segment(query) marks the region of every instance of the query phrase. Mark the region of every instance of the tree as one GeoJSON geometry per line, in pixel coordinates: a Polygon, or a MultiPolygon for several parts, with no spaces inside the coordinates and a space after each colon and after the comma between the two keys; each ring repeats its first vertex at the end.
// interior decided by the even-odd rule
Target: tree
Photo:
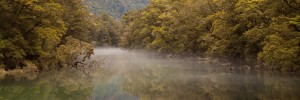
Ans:
{"type": "Polygon", "coordinates": [[[299,63],[299,41],[299,16],[300,11],[296,9],[298,1],[288,0],[207,0],[202,1],[196,0],[152,0],[149,6],[139,11],[127,13],[123,18],[124,25],[124,31],[122,37],[122,43],[124,47],[133,48],[145,48],[165,52],[181,54],[187,53],[205,55],[208,57],[237,64],[260,65],[267,69],[274,69],[279,70],[294,71],[298,70],[299,63]],[[281,55],[287,55],[284,57],[276,56],[274,53],[281,55]],[[279,46],[279,44],[284,44],[284,46],[279,46]]]}
{"type": "MultiPolygon", "coordinates": [[[[39,67],[39,69],[45,69],[56,68],[63,63],[54,58],[62,46],[68,46],[67,41],[68,41],[67,37],[74,37],[76,41],[82,41],[86,44],[90,43],[90,39],[89,35],[93,29],[94,25],[89,23],[93,21],[89,20],[92,16],[88,14],[86,9],[84,7],[81,0],[71,0],[73,1],[57,0],[44,1],[36,0],[8,0],[0,2],[0,8],[2,13],[0,16],[0,21],[2,22],[0,26],[0,58],[1,66],[5,66],[6,69],[14,69],[20,67],[25,67],[31,65],[28,63],[33,63],[39,67]]],[[[71,58],[61,58],[65,60],[69,60],[71,58]]],[[[89,52],[84,55],[89,55],[93,52],[89,52]]],[[[88,48],[92,50],[89,46],[85,46],[88,48]]],[[[79,49],[77,53],[81,52],[79,49]]]]}
{"type": "Polygon", "coordinates": [[[119,40],[120,31],[121,27],[119,23],[120,22],[115,21],[112,17],[107,14],[102,14],[104,15],[101,15],[99,19],[100,29],[97,36],[95,37],[97,37],[96,41],[99,42],[96,44],[100,45],[105,46],[118,46],[119,40]]]}

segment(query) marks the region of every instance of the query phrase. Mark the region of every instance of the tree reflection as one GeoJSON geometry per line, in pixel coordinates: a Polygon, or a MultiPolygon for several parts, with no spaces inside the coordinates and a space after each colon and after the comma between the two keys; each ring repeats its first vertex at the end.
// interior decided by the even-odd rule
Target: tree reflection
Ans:
{"type": "Polygon", "coordinates": [[[26,78],[17,79],[17,80],[13,77],[9,78],[7,77],[0,81],[0,99],[3,100],[21,100],[19,99],[26,100],[84,100],[91,99],[92,90],[93,86],[93,80],[94,78],[101,76],[95,72],[101,73],[101,68],[99,67],[90,67],[92,68],[73,69],[75,68],[69,69],[62,69],[58,71],[53,71],[45,73],[41,73],[36,79],[30,80],[26,78]]]}
{"type": "Polygon", "coordinates": [[[137,96],[142,100],[262,100],[272,100],[276,99],[283,100],[296,100],[300,99],[300,95],[298,91],[300,90],[299,86],[296,85],[299,84],[299,77],[295,75],[288,75],[276,76],[280,73],[255,72],[251,72],[247,73],[237,71],[235,72],[223,72],[210,70],[209,66],[206,71],[202,71],[187,68],[183,69],[177,66],[173,66],[173,68],[157,65],[157,67],[147,66],[143,69],[138,69],[141,71],[133,71],[131,70],[123,75],[125,79],[124,80],[122,85],[122,89],[132,94],[137,96]]]}
{"type": "Polygon", "coordinates": [[[144,53],[131,53],[119,52],[119,54],[112,52],[108,52],[106,59],[109,59],[102,65],[108,67],[93,67],[89,68],[79,67],[79,69],[62,69],[58,71],[54,71],[45,73],[41,73],[38,77],[32,80],[26,80],[26,78],[22,78],[17,81],[12,78],[4,78],[0,83],[0,100],[13,100],[17,99],[28,100],[110,100],[192,100],[272,100],[276,99],[283,100],[300,100],[300,87],[297,85],[300,84],[299,75],[270,72],[243,71],[234,69],[229,71],[224,67],[218,65],[202,64],[191,62],[187,62],[186,60],[174,58],[166,59],[155,56],[149,56],[144,53]]]}

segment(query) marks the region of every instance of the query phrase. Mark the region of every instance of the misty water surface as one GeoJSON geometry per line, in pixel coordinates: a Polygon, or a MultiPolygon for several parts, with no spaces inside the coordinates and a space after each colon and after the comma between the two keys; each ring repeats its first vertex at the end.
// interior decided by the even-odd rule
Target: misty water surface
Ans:
{"type": "Polygon", "coordinates": [[[300,77],[297,75],[284,73],[266,72],[228,71],[226,67],[191,61],[189,58],[174,58],[168,57],[155,53],[151,53],[143,51],[130,51],[117,48],[95,48],[95,55],[91,58],[103,62],[100,71],[87,71],[90,75],[91,73],[93,77],[83,74],[87,72],[77,70],[75,69],[66,71],[49,73],[42,74],[39,78],[32,80],[21,79],[17,81],[11,78],[5,78],[0,81],[0,99],[3,100],[59,100],[300,100],[300,77]]]}

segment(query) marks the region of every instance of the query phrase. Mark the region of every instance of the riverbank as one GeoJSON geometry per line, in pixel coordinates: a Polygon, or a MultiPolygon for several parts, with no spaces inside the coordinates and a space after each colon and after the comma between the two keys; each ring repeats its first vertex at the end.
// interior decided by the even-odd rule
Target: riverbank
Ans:
{"type": "Polygon", "coordinates": [[[10,70],[6,70],[4,67],[0,68],[0,80],[7,78],[7,77],[12,78],[16,80],[24,79],[29,80],[33,80],[39,77],[44,77],[40,75],[43,73],[63,73],[68,72],[69,69],[71,73],[73,70],[74,72],[78,71],[82,71],[85,75],[94,76],[95,76],[95,73],[98,74],[96,72],[100,72],[101,71],[103,67],[103,63],[104,63],[102,59],[99,59],[95,57],[92,57],[94,58],[87,59],[84,61],[77,64],[78,65],[72,64],[73,66],[58,68],[60,69],[53,69],[43,70],[39,70],[37,66],[33,63],[29,61],[26,61],[26,67],[18,67],[14,69],[10,70]]]}
{"type": "Polygon", "coordinates": [[[170,59],[183,59],[187,62],[201,64],[210,64],[213,66],[220,66],[224,67],[230,71],[242,71],[246,72],[253,71],[257,71],[261,72],[262,71],[269,72],[273,72],[292,73],[299,73],[299,69],[298,71],[284,71],[272,69],[266,69],[269,67],[263,66],[265,65],[255,63],[251,64],[248,64],[243,61],[231,61],[223,58],[217,57],[213,58],[208,56],[203,53],[180,53],[164,52],[160,52],[153,50],[140,49],[136,49],[122,48],[122,50],[133,51],[139,52],[150,53],[157,55],[158,57],[170,59]]]}
{"type": "Polygon", "coordinates": [[[31,80],[36,79],[39,72],[37,67],[33,64],[30,66],[29,66],[22,68],[18,68],[11,70],[5,70],[4,68],[0,68],[0,80],[3,79],[7,76],[15,77],[13,78],[17,80],[18,80],[22,78],[27,78],[25,79],[31,80]]]}
{"type": "Polygon", "coordinates": [[[184,99],[189,100],[205,100],[210,99],[214,100],[222,98],[222,100],[240,100],[265,99],[272,100],[275,98],[292,100],[300,98],[299,91],[300,76],[295,74],[276,72],[254,72],[232,71],[228,71],[226,67],[216,65],[193,63],[195,62],[187,62],[191,59],[179,58],[168,58],[164,55],[153,53],[122,50],[118,48],[110,49],[103,49],[95,49],[95,55],[90,58],[93,59],[105,59],[102,69],[99,71],[92,67],[85,70],[67,67],[59,70],[43,72],[38,72],[38,78],[31,80],[22,79],[15,81],[10,76],[0,81],[0,99],[15,100],[21,99],[24,100],[57,99],[84,100],[107,100],[111,99],[134,100],[180,100],[184,99]]]}

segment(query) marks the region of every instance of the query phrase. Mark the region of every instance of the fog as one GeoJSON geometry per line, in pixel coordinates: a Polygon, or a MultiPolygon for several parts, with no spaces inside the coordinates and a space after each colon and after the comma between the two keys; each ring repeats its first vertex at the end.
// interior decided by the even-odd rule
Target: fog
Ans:
{"type": "Polygon", "coordinates": [[[191,57],[175,57],[168,54],[163,54],[140,50],[125,50],[118,48],[96,48],[91,60],[96,61],[96,65],[79,68],[67,68],[38,74],[41,76],[32,79],[18,78],[8,77],[0,81],[0,99],[15,100],[47,100],[46,98],[57,100],[300,100],[300,79],[299,75],[291,73],[285,73],[261,71],[251,71],[235,69],[231,70],[226,69],[233,66],[223,66],[216,64],[208,64],[202,58],[200,62],[191,57]]]}
{"type": "Polygon", "coordinates": [[[118,48],[96,48],[94,58],[102,59],[104,63],[103,76],[95,81],[94,85],[95,85],[92,98],[95,100],[105,99],[118,100],[132,100],[136,99],[149,100],[192,100],[211,99],[215,100],[252,99],[260,99],[264,98],[271,99],[278,98],[299,98],[299,85],[299,77],[291,75],[284,75],[276,73],[266,73],[238,71],[228,71],[226,67],[218,65],[213,65],[206,63],[202,63],[190,61],[189,58],[175,58],[167,57],[166,55],[157,53],[138,50],[125,50],[118,48]],[[268,88],[276,86],[277,83],[277,89],[272,90],[268,90],[268,88]],[[282,95],[274,95],[274,91],[275,91],[282,95]],[[285,94],[290,94],[290,96],[286,97],[285,94]],[[267,97],[262,96],[260,95],[263,94],[267,97]],[[266,96],[268,95],[273,95],[270,97],[266,96]]]}

